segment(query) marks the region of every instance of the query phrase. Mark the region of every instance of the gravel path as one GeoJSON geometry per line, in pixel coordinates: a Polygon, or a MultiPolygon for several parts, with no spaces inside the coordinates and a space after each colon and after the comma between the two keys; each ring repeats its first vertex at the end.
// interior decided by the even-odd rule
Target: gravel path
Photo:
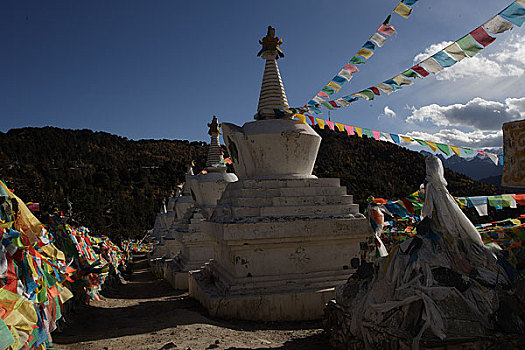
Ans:
{"type": "Polygon", "coordinates": [[[53,334],[55,348],[64,350],[75,349],[181,349],[185,350],[224,349],[284,349],[319,350],[330,349],[327,338],[323,333],[320,322],[282,323],[269,323],[238,321],[225,321],[208,317],[204,309],[184,292],[174,290],[167,282],[155,278],[148,266],[145,256],[136,256],[134,266],[134,272],[128,283],[110,292],[106,292],[103,300],[82,307],[68,320],[70,324],[61,334],[53,334]]]}

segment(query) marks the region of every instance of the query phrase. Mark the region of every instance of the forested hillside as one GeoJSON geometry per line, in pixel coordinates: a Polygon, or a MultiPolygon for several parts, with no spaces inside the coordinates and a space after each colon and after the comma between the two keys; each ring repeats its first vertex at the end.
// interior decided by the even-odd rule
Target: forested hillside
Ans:
{"type": "MultiPolygon", "coordinates": [[[[88,130],[67,130],[49,127],[14,129],[0,135],[0,175],[17,194],[26,201],[40,202],[43,211],[51,211],[55,208],[66,212],[68,199],[72,204],[73,219],[97,232],[108,234],[116,238],[131,235],[140,235],[152,227],[162,199],[168,197],[176,184],[184,180],[184,174],[188,163],[193,159],[196,164],[195,168],[198,172],[204,167],[207,148],[205,143],[174,140],[144,140],[136,141],[102,132],[95,132],[88,130]]],[[[377,197],[393,198],[405,196],[418,189],[425,176],[424,158],[419,154],[391,144],[330,131],[318,130],[323,139],[314,172],[320,177],[339,177],[358,203],[363,203],[370,194],[377,197]]],[[[450,191],[455,195],[484,195],[501,193],[502,189],[474,181],[467,177],[450,171],[445,171],[450,191]]]]}

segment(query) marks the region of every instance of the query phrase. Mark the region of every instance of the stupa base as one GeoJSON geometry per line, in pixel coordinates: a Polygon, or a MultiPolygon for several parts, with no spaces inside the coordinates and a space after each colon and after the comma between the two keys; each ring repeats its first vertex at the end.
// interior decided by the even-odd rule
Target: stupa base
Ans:
{"type": "Polygon", "coordinates": [[[215,286],[209,279],[203,270],[190,271],[189,278],[189,294],[204,306],[211,316],[227,319],[234,319],[258,321],[296,321],[317,320],[322,318],[325,306],[328,301],[335,297],[335,288],[287,291],[262,294],[232,295],[221,295],[215,286]]]}

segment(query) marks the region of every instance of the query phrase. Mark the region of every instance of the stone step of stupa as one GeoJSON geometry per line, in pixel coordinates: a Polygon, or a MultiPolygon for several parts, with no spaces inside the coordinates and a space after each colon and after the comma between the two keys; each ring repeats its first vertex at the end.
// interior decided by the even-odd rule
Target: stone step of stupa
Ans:
{"type": "Polygon", "coordinates": [[[305,206],[272,206],[255,208],[257,207],[234,207],[230,208],[232,216],[237,218],[252,217],[287,217],[291,216],[296,217],[319,217],[338,216],[336,217],[346,216],[350,214],[357,214],[359,210],[359,206],[356,204],[343,204],[341,205],[325,205],[321,206],[317,205],[305,206]]]}
{"type": "Polygon", "coordinates": [[[317,179],[283,179],[261,180],[255,180],[251,179],[247,180],[240,180],[234,183],[229,184],[229,189],[264,189],[287,188],[310,187],[340,187],[340,178],[319,178],[317,179]]]}
{"type": "Polygon", "coordinates": [[[221,200],[222,204],[223,203],[231,198],[262,198],[285,197],[321,196],[342,196],[347,194],[345,186],[341,186],[339,187],[298,187],[294,188],[290,187],[276,188],[271,188],[265,189],[261,188],[245,189],[234,189],[225,191],[221,200]]]}
{"type": "Polygon", "coordinates": [[[268,197],[264,198],[256,197],[245,197],[229,198],[228,203],[234,207],[258,207],[267,206],[265,207],[273,206],[277,207],[286,206],[331,205],[344,205],[353,204],[353,195],[341,195],[339,196],[306,196],[268,197]]]}

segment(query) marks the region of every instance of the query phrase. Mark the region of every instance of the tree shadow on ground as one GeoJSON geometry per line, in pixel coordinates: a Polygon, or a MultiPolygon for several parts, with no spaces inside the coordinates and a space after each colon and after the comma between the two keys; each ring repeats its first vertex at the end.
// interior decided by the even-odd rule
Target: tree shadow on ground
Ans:
{"type": "Polygon", "coordinates": [[[329,344],[328,338],[325,333],[321,333],[302,338],[293,339],[285,342],[282,346],[273,348],[269,348],[267,347],[255,349],[256,348],[230,347],[224,350],[288,350],[330,350],[331,348],[329,344]]]}

